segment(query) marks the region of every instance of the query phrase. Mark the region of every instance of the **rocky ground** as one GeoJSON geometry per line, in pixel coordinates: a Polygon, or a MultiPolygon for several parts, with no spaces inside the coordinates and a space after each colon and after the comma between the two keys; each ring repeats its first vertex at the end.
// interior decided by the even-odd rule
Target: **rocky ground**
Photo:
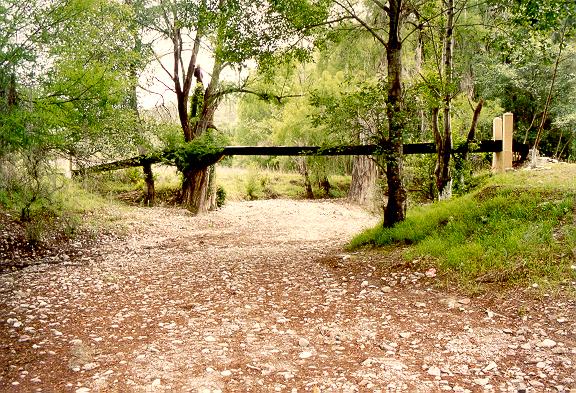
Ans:
{"type": "Polygon", "coordinates": [[[71,245],[42,258],[30,266],[0,274],[0,392],[349,392],[576,392],[576,301],[560,295],[533,297],[523,291],[469,297],[455,291],[441,290],[434,270],[419,269],[403,261],[398,252],[345,253],[341,248],[352,235],[378,221],[358,208],[341,203],[275,200],[235,203],[203,217],[193,217],[182,209],[131,209],[121,214],[124,236],[102,235],[97,242],[71,245]]]}

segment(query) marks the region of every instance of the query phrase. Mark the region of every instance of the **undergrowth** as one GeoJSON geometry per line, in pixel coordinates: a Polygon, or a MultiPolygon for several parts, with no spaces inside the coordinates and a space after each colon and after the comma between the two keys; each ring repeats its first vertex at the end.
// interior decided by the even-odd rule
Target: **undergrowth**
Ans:
{"type": "Polygon", "coordinates": [[[350,247],[401,245],[406,246],[405,257],[410,260],[418,259],[436,267],[440,275],[450,282],[472,287],[488,283],[509,285],[535,283],[546,286],[570,283],[576,280],[576,205],[576,187],[573,182],[571,188],[557,187],[550,183],[537,181],[513,183],[511,173],[501,177],[496,177],[485,187],[473,193],[452,200],[414,208],[410,211],[406,220],[392,228],[384,228],[380,225],[362,233],[352,240],[350,247]]]}

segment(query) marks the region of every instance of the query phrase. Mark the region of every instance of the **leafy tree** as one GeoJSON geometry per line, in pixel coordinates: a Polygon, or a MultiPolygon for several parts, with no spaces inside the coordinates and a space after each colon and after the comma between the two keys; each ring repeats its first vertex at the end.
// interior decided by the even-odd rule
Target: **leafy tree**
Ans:
{"type": "MultiPolygon", "coordinates": [[[[221,75],[226,68],[242,68],[248,60],[258,59],[262,62],[271,61],[277,51],[289,48],[295,54],[308,52],[299,42],[306,32],[301,28],[323,18],[327,11],[322,3],[310,3],[306,0],[290,1],[260,1],[201,0],[193,2],[167,1],[149,7],[151,17],[147,27],[172,43],[172,58],[169,66],[157,56],[172,84],[170,88],[176,96],[179,120],[185,141],[189,142],[206,132],[209,128],[213,128],[214,114],[223,95],[227,93],[247,91],[245,85],[231,86],[222,82],[221,75]],[[199,54],[202,47],[209,47],[213,62],[209,81],[206,88],[203,72],[199,65],[199,54]],[[189,49],[184,41],[187,35],[192,37],[189,49]],[[197,99],[189,101],[195,90],[197,99]],[[190,58],[185,53],[185,48],[190,50],[190,58]]],[[[184,179],[182,189],[183,203],[195,212],[203,212],[212,207],[215,200],[210,189],[211,169],[194,169],[183,173],[184,179]]]]}

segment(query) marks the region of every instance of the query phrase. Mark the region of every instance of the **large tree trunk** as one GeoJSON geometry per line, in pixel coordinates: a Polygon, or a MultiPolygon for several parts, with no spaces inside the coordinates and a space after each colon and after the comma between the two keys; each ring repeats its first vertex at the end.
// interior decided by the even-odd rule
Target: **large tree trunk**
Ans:
{"type": "Polygon", "coordinates": [[[402,42],[399,37],[402,0],[389,0],[389,26],[387,48],[388,95],[387,113],[389,128],[388,154],[386,154],[386,171],[388,190],[388,201],[384,211],[384,227],[391,227],[405,218],[407,196],[403,181],[403,131],[405,124],[404,114],[402,112],[402,88],[401,84],[402,72],[402,42]]]}
{"type": "MultiPolygon", "coordinates": [[[[451,110],[452,92],[452,85],[453,79],[452,75],[453,61],[453,53],[454,39],[453,35],[454,19],[454,4],[453,0],[445,0],[444,5],[447,15],[444,39],[443,58],[443,66],[445,81],[445,93],[443,99],[444,103],[443,114],[443,134],[440,136],[436,125],[435,136],[437,140],[437,158],[435,172],[436,182],[438,193],[438,199],[443,200],[451,198],[452,192],[452,178],[450,164],[451,152],[453,143],[452,138],[451,110]]],[[[432,120],[437,123],[437,113],[432,120]]]]}
{"type": "MultiPolygon", "coordinates": [[[[193,170],[183,173],[182,194],[182,203],[192,212],[196,214],[201,214],[207,212],[216,208],[215,187],[215,169],[213,165],[211,167],[193,170]]],[[[191,112],[194,113],[200,112],[200,116],[192,131],[192,139],[201,135],[213,126],[214,115],[218,105],[218,97],[216,93],[216,88],[219,82],[219,76],[222,69],[221,63],[216,59],[212,72],[212,78],[202,100],[198,98],[191,100],[194,102],[202,102],[202,108],[192,108],[191,112]]],[[[203,89],[196,89],[196,92],[202,93],[203,89]]]]}
{"type": "Polygon", "coordinates": [[[354,156],[353,161],[352,178],[348,196],[349,201],[363,205],[368,205],[373,201],[376,190],[376,183],[379,173],[377,165],[371,157],[365,156],[354,156]]]}
{"type": "Polygon", "coordinates": [[[204,169],[187,171],[183,173],[182,196],[182,204],[194,214],[200,214],[208,212],[210,209],[210,199],[209,191],[210,179],[212,167],[209,167],[204,169]]]}

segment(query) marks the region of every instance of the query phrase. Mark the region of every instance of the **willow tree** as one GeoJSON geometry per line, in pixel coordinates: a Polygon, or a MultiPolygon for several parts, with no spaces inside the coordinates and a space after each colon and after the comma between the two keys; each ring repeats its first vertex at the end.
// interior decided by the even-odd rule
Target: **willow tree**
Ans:
{"type": "MultiPolygon", "coordinates": [[[[247,90],[223,81],[222,74],[227,68],[237,70],[244,67],[247,61],[269,58],[278,51],[306,51],[305,45],[301,45],[302,39],[308,32],[302,26],[314,24],[313,20],[322,20],[326,15],[326,8],[322,4],[299,0],[270,1],[264,0],[198,0],[194,1],[163,0],[148,7],[151,16],[146,27],[151,32],[155,32],[171,43],[169,61],[157,52],[156,57],[161,67],[170,79],[170,85],[165,85],[175,94],[179,122],[185,142],[188,143],[205,134],[210,128],[214,128],[214,115],[223,94],[247,90]],[[208,70],[205,64],[200,65],[200,58],[209,58],[212,65],[208,70]],[[196,91],[196,99],[190,100],[196,91]]],[[[182,203],[195,213],[205,212],[211,208],[210,181],[212,168],[181,168],[183,174],[182,193],[182,203]]]]}

